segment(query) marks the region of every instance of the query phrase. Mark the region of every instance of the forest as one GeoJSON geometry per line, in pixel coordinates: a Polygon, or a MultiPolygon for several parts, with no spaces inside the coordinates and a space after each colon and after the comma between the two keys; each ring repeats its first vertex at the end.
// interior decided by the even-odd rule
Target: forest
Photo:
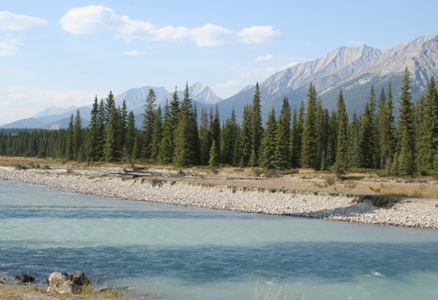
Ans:
{"type": "Polygon", "coordinates": [[[337,102],[337,108],[331,111],[324,108],[314,86],[310,82],[306,99],[302,101],[299,108],[291,111],[288,98],[284,98],[279,114],[272,108],[266,121],[262,125],[260,88],[257,82],[251,104],[245,107],[239,124],[234,109],[225,121],[220,120],[218,109],[202,110],[198,117],[196,104],[191,101],[187,83],[183,99],[179,99],[176,90],[171,100],[163,107],[155,105],[156,97],[152,88],[145,100],[142,125],[137,127],[133,111],[128,112],[125,100],[121,107],[116,107],[114,97],[111,91],[106,100],[94,99],[89,127],[82,127],[80,112],[72,115],[67,129],[51,130],[40,129],[0,132],[0,156],[48,157],[68,161],[86,162],[91,165],[102,162],[122,162],[129,155],[135,162],[173,165],[179,167],[202,165],[216,168],[221,166],[256,167],[268,170],[286,170],[302,168],[311,168],[318,171],[330,171],[340,175],[351,170],[372,169],[382,174],[397,176],[438,175],[438,95],[433,77],[431,77],[425,94],[414,104],[412,98],[409,71],[406,67],[399,97],[400,110],[395,118],[393,93],[390,82],[386,90],[376,91],[371,87],[369,98],[360,114],[355,113],[349,118],[341,88],[337,102]]]}

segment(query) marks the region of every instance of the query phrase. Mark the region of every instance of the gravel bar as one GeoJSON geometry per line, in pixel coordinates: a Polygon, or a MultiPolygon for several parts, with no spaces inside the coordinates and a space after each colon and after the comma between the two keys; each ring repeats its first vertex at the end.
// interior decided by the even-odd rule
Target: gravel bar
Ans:
{"type": "Polygon", "coordinates": [[[355,203],[355,196],[335,196],[322,193],[318,194],[307,192],[274,192],[262,189],[229,187],[194,184],[189,181],[180,181],[167,178],[160,179],[146,178],[125,179],[112,176],[104,176],[91,173],[82,174],[70,173],[65,170],[43,170],[39,169],[17,170],[11,167],[0,167],[0,179],[18,181],[99,196],[176,205],[201,207],[210,209],[236,211],[250,213],[297,216],[301,217],[352,222],[438,229],[438,209],[436,199],[412,199],[400,201],[391,208],[379,208],[372,205],[371,201],[366,200],[360,203],[355,203]]]}

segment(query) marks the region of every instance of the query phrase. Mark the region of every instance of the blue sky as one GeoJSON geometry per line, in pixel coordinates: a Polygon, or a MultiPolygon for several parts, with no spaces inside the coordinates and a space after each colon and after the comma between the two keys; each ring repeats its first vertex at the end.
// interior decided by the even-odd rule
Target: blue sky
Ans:
{"type": "Polygon", "coordinates": [[[112,90],[116,95],[128,89],[147,85],[166,87],[169,91],[199,82],[209,86],[220,98],[228,98],[248,85],[252,85],[295,63],[301,63],[318,58],[340,46],[356,47],[365,44],[378,49],[392,48],[401,42],[407,42],[419,36],[438,33],[437,24],[438,0],[379,0],[357,1],[353,0],[277,1],[227,1],[185,1],[167,0],[153,1],[137,0],[115,1],[49,0],[0,0],[0,125],[31,116],[50,106],[66,107],[72,105],[80,106],[91,104],[96,94],[101,99],[112,90]]]}

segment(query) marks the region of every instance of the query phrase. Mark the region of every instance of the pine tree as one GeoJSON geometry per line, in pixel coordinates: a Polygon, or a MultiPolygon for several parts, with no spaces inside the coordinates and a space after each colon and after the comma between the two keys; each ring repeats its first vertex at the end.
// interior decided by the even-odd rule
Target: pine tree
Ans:
{"type": "Polygon", "coordinates": [[[350,167],[357,168],[359,168],[361,164],[360,138],[360,121],[357,117],[356,111],[354,111],[353,115],[353,119],[351,124],[350,127],[350,137],[351,135],[350,152],[349,154],[350,158],[350,167]]]}
{"type": "Polygon", "coordinates": [[[209,155],[209,159],[208,163],[211,168],[215,168],[219,166],[219,152],[218,148],[216,144],[216,140],[213,140],[210,151],[209,155]]]}
{"type": "Polygon", "coordinates": [[[402,176],[415,174],[415,138],[414,115],[413,105],[411,102],[411,91],[409,73],[408,67],[406,67],[403,79],[403,83],[400,101],[401,106],[400,109],[399,123],[400,139],[400,151],[398,161],[398,173],[402,176]]]}
{"type": "Polygon", "coordinates": [[[151,146],[151,157],[154,161],[158,161],[159,159],[161,141],[163,137],[163,130],[162,117],[161,106],[158,106],[158,107],[155,112],[154,120],[153,125],[154,130],[153,131],[151,146]]]}
{"type": "Polygon", "coordinates": [[[301,101],[299,111],[298,113],[295,109],[292,118],[291,141],[291,164],[293,168],[297,168],[301,166],[301,153],[302,137],[304,125],[304,118],[305,114],[304,113],[305,109],[304,105],[304,101],[301,101]]]}
{"type": "Polygon", "coordinates": [[[100,139],[101,141],[102,137],[100,134],[99,113],[99,108],[97,95],[94,100],[93,107],[91,113],[91,118],[89,128],[90,132],[88,140],[88,157],[89,161],[94,162],[99,160],[100,159],[99,154],[99,149],[100,139]]]}
{"type": "Polygon", "coordinates": [[[240,167],[246,167],[248,166],[252,151],[252,128],[251,124],[252,116],[252,111],[251,106],[247,105],[244,107],[243,114],[242,124],[241,128],[239,142],[239,148],[240,154],[239,163],[240,167]]]}
{"type": "Polygon", "coordinates": [[[426,96],[423,101],[424,103],[423,118],[418,131],[419,135],[417,147],[418,151],[417,162],[418,173],[425,175],[430,174],[433,169],[434,171],[434,162],[438,145],[438,97],[434,79],[432,76],[428,85],[428,91],[426,96]]]}
{"type": "Polygon", "coordinates": [[[237,146],[238,139],[239,127],[237,123],[235,112],[233,107],[229,120],[227,119],[221,131],[221,140],[220,151],[221,163],[229,165],[237,165],[238,162],[235,156],[235,150],[237,146]]]}
{"type": "Polygon", "coordinates": [[[254,152],[255,157],[255,161],[258,161],[260,147],[263,134],[262,122],[261,111],[261,97],[260,90],[258,82],[256,84],[255,91],[252,102],[252,112],[251,114],[252,118],[251,135],[252,133],[251,142],[251,148],[254,152]]]}
{"type": "Polygon", "coordinates": [[[166,101],[164,113],[163,128],[163,137],[161,141],[160,148],[160,153],[159,155],[161,163],[167,164],[172,163],[173,159],[174,144],[173,143],[174,129],[172,121],[172,117],[170,108],[168,102],[166,101]]]}
{"type": "Polygon", "coordinates": [[[72,160],[73,160],[74,146],[74,118],[73,113],[70,118],[69,124],[67,132],[67,137],[65,153],[65,159],[69,161],[72,160]]]}
{"type": "Polygon", "coordinates": [[[276,116],[275,111],[273,106],[268,117],[268,120],[266,124],[266,129],[265,127],[263,138],[261,142],[260,152],[259,165],[264,168],[268,169],[272,169],[275,167],[274,162],[274,157],[276,146],[276,116]]]}
{"type": "Polygon", "coordinates": [[[119,109],[120,119],[119,118],[120,125],[119,123],[118,142],[118,148],[120,152],[121,150],[126,148],[126,141],[127,143],[126,137],[127,131],[128,115],[126,102],[127,101],[123,100],[121,109],[119,109]]]}
{"type": "Polygon", "coordinates": [[[133,155],[133,151],[135,142],[135,138],[137,134],[137,130],[135,126],[135,117],[133,111],[130,111],[128,115],[128,119],[126,133],[125,139],[126,143],[126,150],[128,155],[131,156],[133,155]]]}
{"type": "Polygon", "coordinates": [[[335,170],[337,174],[344,173],[348,168],[348,154],[349,144],[348,127],[349,123],[345,103],[342,92],[342,90],[340,90],[338,98],[337,110],[338,114],[338,120],[337,143],[337,152],[335,166],[335,170]]]}
{"type": "Polygon", "coordinates": [[[78,109],[74,120],[73,131],[73,154],[72,159],[77,161],[83,141],[82,126],[82,122],[80,112],[78,109]]]}
{"type": "Polygon", "coordinates": [[[176,129],[175,139],[174,162],[177,166],[185,166],[197,164],[199,157],[199,137],[196,116],[194,109],[193,109],[191,100],[189,96],[189,91],[188,84],[186,84],[186,88],[184,94],[184,98],[181,107],[180,117],[178,125],[176,129]]]}
{"type": "Polygon", "coordinates": [[[283,100],[282,110],[277,122],[277,125],[275,137],[275,143],[274,164],[275,168],[280,169],[289,169],[291,166],[291,161],[290,156],[291,152],[290,145],[289,141],[291,140],[291,113],[290,108],[289,101],[286,96],[283,100]]]}
{"type": "Polygon", "coordinates": [[[119,139],[119,135],[120,115],[118,110],[114,108],[114,110],[110,112],[110,116],[108,121],[108,125],[105,131],[105,147],[104,149],[105,161],[110,162],[118,161],[120,159],[120,155],[119,142],[118,144],[119,139]]]}
{"type": "Polygon", "coordinates": [[[143,141],[143,147],[142,156],[145,160],[151,158],[152,148],[152,139],[154,131],[154,126],[153,128],[154,123],[155,109],[156,103],[155,105],[156,97],[155,92],[150,88],[144,107],[143,120],[143,128],[142,126],[144,136],[143,141]]]}
{"type": "Polygon", "coordinates": [[[301,155],[301,159],[300,164],[305,168],[311,168],[318,169],[320,165],[317,165],[317,146],[318,144],[316,127],[317,117],[317,96],[316,91],[312,83],[310,83],[308,92],[307,97],[307,111],[305,120],[303,128],[302,140],[301,155]]]}
{"type": "Polygon", "coordinates": [[[203,106],[201,113],[201,121],[199,129],[200,149],[200,162],[203,166],[204,165],[208,164],[210,152],[211,144],[210,130],[210,125],[209,116],[207,111],[203,106]]]}
{"type": "Polygon", "coordinates": [[[221,130],[219,114],[218,106],[216,104],[215,112],[212,119],[211,118],[210,127],[210,132],[211,142],[212,144],[214,140],[215,142],[215,146],[217,147],[216,152],[218,154],[217,159],[220,160],[219,154],[220,152],[220,138],[221,130]]]}

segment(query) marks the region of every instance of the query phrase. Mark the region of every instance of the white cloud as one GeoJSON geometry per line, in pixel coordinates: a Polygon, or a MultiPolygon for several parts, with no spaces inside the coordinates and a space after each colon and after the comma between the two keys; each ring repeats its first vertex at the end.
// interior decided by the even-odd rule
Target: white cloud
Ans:
{"type": "Polygon", "coordinates": [[[38,26],[44,26],[49,23],[45,20],[40,18],[17,14],[7,11],[0,11],[0,31],[7,32],[22,31],[27,30],[33,27],[38,26]]]}
{"type": "Polygon", "coordinates": [[[22,44],[20,38],[12,38],[8,37],[0,36],[0,56],[7,56],[14,55],[19,52],[18,51],[18,47],[22,44]]]}
{"type": "Polygon", "coordinates": [[[71,9],[61,18],[59,22],[64,30],[71,33],[76,34],[89,34],[112,29],[115,28],[123,23],[122,19],[115,14],[110,8],[106,8],[101,5],[96,6],[90,5],[84,7],[71,9]]]}
{"type": "Polygon", "coordinates": [[[131,50],[129,51],[125,51],[123,54],[123,55],[128,56],[139,56],[145,54],[145,51],[135,50],[131,50]]]}
{"type": "Polygon", "coordinates": [[[268,54],[264,56],[258,56],[256,59],[257,62],[271,60],[275,57],[271,54],[268,54]]]}
{"type": "Polygon", "coordinates": [[[100,5],[96,6],[93,5],[72,9],[65,14],[59,21],[65,31],[75,34],[86,34],[95,33],[101,31],[115,31],[114,37],[123,39],[128,42],[134,39],[150,41],[179,41],[190,40],[200,47],[239,43],[246,44],[256,44],[277,41],[281,36],[280,32],[276,30],[271,26],[254,26],[245,28],[238,32],[213,24],[206,24],[202,26],[194,28],[168,26],[160,27],[154,24],[147,22],[135,20],[131,20],[128,16],[119,16],[113,12],[113,10],[100,5]]]}

